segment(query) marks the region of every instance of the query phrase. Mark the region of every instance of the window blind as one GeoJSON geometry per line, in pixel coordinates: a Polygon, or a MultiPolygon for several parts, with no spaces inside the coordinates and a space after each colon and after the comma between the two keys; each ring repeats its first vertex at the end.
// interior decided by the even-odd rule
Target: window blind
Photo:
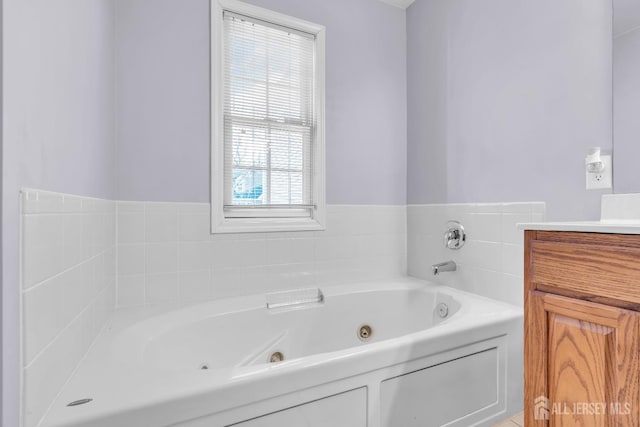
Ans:
{"type": "Polygon", "coordinates": [[[312,165],[314,130],[314,56],[315,40],[313,35],[234,13],[225,11],[223,17],[224,29],[224,127],[225,215],[230,217],[299,216],[310,216],[312,211],[312,165]]]}

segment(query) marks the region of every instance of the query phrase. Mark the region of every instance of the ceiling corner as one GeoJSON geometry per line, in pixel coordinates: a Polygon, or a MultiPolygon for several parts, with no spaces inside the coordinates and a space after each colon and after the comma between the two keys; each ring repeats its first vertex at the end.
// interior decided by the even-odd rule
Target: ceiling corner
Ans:
{"type": "Polygon", "coordinates": [[[378,0],[383,2],[399,8],[405,9],[411,5],[414,1],[415,0],[378,0]]]}

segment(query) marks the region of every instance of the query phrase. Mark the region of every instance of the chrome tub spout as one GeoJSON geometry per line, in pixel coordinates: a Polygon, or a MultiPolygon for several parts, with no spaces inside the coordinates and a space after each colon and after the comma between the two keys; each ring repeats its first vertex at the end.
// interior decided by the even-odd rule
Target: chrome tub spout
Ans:
{"type": "Polygon", "coordinates": [[[456,271],[457,266],[455,262],[451,260],[449,261],[448,261],[432,265],[432,267],[433,275],[437,275],[442,272],[447,272],[456,271]]]}

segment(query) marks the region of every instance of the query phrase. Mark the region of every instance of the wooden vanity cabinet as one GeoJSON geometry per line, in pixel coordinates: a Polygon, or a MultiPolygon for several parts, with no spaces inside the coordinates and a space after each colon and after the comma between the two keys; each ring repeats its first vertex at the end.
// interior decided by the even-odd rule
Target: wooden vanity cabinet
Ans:
{"type": "Polygon", "coordinates": [[[640,427],[639,369],[640,311],[640,235],[630,235],[545,231],[525,231],[525,427],[560,426],[623,426],[640,427]]]}

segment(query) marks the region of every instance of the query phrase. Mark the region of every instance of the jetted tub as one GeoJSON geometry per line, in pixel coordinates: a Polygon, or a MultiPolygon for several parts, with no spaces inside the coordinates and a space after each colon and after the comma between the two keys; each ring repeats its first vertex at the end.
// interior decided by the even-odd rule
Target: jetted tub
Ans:
{"type": "Polygon", "coordinates": [[[298,292],[259,295],[215,301],[187,307],[169,309],[160,307],[117,311],[48,412],[41,426],[142,427],[169,426],[192,427],[235,426],[326,427],[486,426],[522,409],[522,310],[510,305],[411,278],[375,283],[358,283],[298,292]],[[92,401],[71,407],[67,404],[86,398],[92,401]]]}

